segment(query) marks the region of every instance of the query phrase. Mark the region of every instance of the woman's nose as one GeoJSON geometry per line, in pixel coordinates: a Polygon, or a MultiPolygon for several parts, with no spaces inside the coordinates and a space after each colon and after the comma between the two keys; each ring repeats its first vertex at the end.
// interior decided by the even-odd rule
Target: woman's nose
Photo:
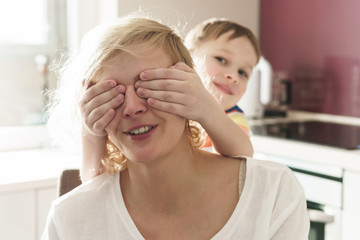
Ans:
{"type": "Polygon", "coordinates": [[[141,115],[147,111],[146,100],[138,96],[134,87],[132,85],[131,87],[127,87],[125,94],[123,113],[123,117],[131,117],[133,118],[141,115]]]}

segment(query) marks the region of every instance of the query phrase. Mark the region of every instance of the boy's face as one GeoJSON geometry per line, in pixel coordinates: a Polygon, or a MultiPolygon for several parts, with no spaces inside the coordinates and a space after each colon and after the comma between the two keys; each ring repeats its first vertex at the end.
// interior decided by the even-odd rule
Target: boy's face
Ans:
{"type": "Polygon", "coordinates": [[[253,46],[247,37],[240,37],[233,39],[229,39],[232,33],[232,30],[222,35],[218,38],[214,40],[209,40],[201,45],[195,50],[193,58],[200,68],[200,74],[206,74],[202,77],[207,88],[218,100],[224,110],[226,110],[236,105],[245,92],[248,81],[254,67],[257,61],[257,56],[253,46]]]}

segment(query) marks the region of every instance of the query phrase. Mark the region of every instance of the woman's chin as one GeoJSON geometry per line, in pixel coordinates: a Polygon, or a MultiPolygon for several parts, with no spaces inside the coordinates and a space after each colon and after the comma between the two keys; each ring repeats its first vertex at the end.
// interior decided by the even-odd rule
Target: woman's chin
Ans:
{"type": "Polygon", "coordinates": [[[138,151],[128,154],[129,157],[127,159],[132,162],[137,163],[149,163],[153,162],[153,160],[158,158],[158,154],[156,154],[153,150],[151,151],[141,150],[143,151],[138,151]]]}

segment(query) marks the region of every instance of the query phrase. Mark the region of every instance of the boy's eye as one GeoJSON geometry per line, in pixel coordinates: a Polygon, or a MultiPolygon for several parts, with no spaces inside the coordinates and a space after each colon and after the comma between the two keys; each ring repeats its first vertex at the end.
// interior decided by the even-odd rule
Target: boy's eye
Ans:
{"type": "Polygon", "coordinates": [[[221,63],[226,64],[226,60],[224,58],[220,57],[215,57],[215,59],[219,61],[221,63]]]}
{"type": "Polygon", "coordinates": [[[241,76],[248,78],[248,74],[244,71],[240,69],[239,71],[238,69],[238,74],[241,76]]]}

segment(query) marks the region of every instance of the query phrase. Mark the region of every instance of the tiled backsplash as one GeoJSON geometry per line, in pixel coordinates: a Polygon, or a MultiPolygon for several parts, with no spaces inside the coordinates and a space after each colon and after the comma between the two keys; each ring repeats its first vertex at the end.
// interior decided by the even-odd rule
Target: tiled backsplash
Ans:
{"type": "Polygon", "coordinates": [[[315,1],[311,0],[294,1],[282,0],[261,0],[261,17],[260,42],[263,53],[273,66],[276,76],[279,72],[288,77],[292,84],[292,101],[290,105],[291,109],[358,117],[360,117],[360,29],[359,25],[360,21],[360,0],[319,0],[315,1]]]}

